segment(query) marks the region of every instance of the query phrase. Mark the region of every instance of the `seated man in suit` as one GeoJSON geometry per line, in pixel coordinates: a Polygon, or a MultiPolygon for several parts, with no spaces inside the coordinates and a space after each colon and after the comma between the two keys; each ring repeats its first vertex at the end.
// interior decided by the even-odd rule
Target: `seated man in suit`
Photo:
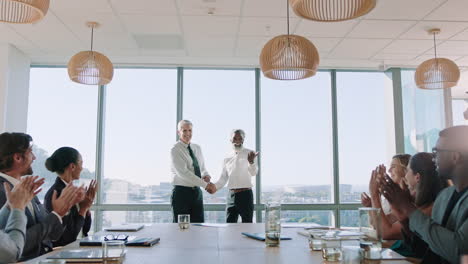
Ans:
{"type": "Polygon", "coordinates": [[[25,241],[26,226],[27,220],[26,216],[24,212],[26,206],[40,190],[36,191],[44,182],[43,179],[35,181],[38,177],[28,176],[21,179],[20,183],[15,186],[12,191],[8,184],[4,183],[4,187],[6,191],[7,202],[0,210],[0,263],[7,263],[16,262],[20,257],[22,253],[25,241]]]}
{"type": "MultiPolygon", "coordinates": [[[[25,211],[27,218],[27,226],[25,243],[22,256],[19,260],[24,260],[36,257],[52,250],[51,240],[56,240],[63,234],[62,218],[70,209],[72,205],[77,203],[79,188],[69,185],[64,190],[59,198],[54,193],[53,204],[53,212],[48,213],[40,202],[38,198],[34,197],[32,201],[27,204],[25,211]]],[[[21,176],[30,175],[33,173],[31,165],[35,158],[32,152],[32,137],[23,133],[5,133],[0,134],[0,208],[7,202],[6,191],[4,187],[4,182],[12,188],[20,183],[21,176]]]]}
{"type": "Polygon", "coordinates": [[[427,254],[423,258],[423,263],[459,263],[461,256],[468,253],[468,126],[456,126],[442,130],[439,135],[439,138],[433,151],[439,177],[452,180],[454,185],[442,190],[437,197],[434,203],[431,217],[426,215],[413,204],[409,192],[404,191],[387,177],[381,180],[383,191],[383,195],[387,198],[400,221],[409,221],[410,230],[422,239],[436,255],[427,254]]]}

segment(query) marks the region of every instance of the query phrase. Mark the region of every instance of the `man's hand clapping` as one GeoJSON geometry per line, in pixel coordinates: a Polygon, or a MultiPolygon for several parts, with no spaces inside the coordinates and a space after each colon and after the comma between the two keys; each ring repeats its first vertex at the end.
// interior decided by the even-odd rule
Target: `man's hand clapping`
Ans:
{"type": "Polygon", "coordinates": [[[12,189],[8,183],[4,183],[5,193],[6,191],[7,202],[8,206],[12,209],[17,209],[24,210],[26,206],[42,189],[38,188],[44,183],[44,178],[37,180],[40,177],[36,176],[28,176],[21,179],[20,183],[18,184],[12,189]]]}

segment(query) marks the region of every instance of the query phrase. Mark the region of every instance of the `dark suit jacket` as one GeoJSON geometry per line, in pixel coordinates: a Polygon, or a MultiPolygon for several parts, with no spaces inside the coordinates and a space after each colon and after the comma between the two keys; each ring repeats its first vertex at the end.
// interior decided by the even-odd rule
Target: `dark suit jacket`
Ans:
{"type": "MultiPolygon", "coordinates": [[[[32,201],[31,200],[34,210],[34,218],[28,208],[25,209],[25,214],[27,217],[27,223],[26,238],[22,256],[20,260],[25,260],[37,257],[52,250],[52,241],[57,239],[63,234],[63,228],[58,217],[52,213],[48,213],[36,196],[32,201]]],[[[3,183],[6,182],[12,186],[6,179],[0,176],[0,208],[6,203],[6,197],[3,183]]]]}
{"type": "MultiPolygon", "coordinates": [[[[67,215],[63,217],[63,223],[64,231],[62,235],[58,240],[53,242],[54,247],[66,245],[75,241],[80,231],[82,230],[84,236],[87,236],[91,226],[91,216],[89,212],[87,214],[85,218],[80,215],[76,205],[72,207],[67,215]]],[[[50,188],[46,194],[44,202],[46,208],[50,213],[52,210],[52,198],[54,190],[56,190],[58,197],[60,196],[62,191],[66,186],[64,182],[58,177],[57,177],[55,182],[50,188]]]]}

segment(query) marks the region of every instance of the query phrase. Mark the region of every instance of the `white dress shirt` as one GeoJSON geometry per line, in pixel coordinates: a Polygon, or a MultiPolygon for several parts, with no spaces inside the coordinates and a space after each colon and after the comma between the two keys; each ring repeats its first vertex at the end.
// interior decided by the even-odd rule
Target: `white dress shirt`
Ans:
{"type": "MultiPolygon", "coordinates": [[[[193,187],[198,186],[206,188],[207,183],[195,174],[193,165],[193,161],[189,153],[188,149],[188,145],[181,141],[179,141],[171,148],[171,170],[173,178],[172,185],[177,186],[193,187]]],[[[200,146],[191,142],[190,146],[194,154],[198,161],[199,167],[200,167],[201,177],[210,176],[205,167],[204,160],[200,146]]]]}
{"type": "Polygon", "coordinates": [[[255,157],[253,164],[248,163],[248,153],[253,151],[242,147],[239,151],[233,150],[224,160],[222,173],[219,180],[215,184],[218,190],[225,186],[225,185],[229,180],[228,187],[229,189],[248,188],[252,188],[251,178],[257,174],[258,168],[257,163],[255,157]]]}

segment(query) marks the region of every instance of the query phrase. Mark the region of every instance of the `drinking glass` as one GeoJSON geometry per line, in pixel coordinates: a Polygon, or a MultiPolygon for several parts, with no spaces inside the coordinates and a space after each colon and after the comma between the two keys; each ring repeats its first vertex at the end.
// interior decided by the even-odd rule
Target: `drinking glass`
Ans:
{"type": "Polygon", "coordinates": [[[369,208],[359,208],[359,218],[360,232],[363,234],[360,239],[360,247],[363,251],[363,257],[366,259],[380,259],[381,257],[382,244],[381,227],[381,223],[380,208],[369,208]]]}
{"type": "Polygon", "coordinates": [[[334,237],[322,237],[323,242],[322,257],[327,261],[340,261],[342,257],[341,245],[341,241],[339,237],[332,236],[334,237]]]}
{"type": "Polygon", "coordinates": [[[188,214],[179,214],[178,216],[178,220],[179,228],[182,230],[188,229],[190,225],[190,215],[188,214]]]}
{"type": "Polygon", "coordinates": [[[122,263],[123,259],[123,257],[125,254],[125,241],[119,240],[109,240],[107,241],[103,241],[102,244],[102,253],[103,263],[107,264],[110,263],[122,263]]]}
{"type": "Polygon", "coordinates": [[[266,246],[275,247],[279,245],[280,241],[281,225],[280,221],[281,219],[281,207],[280,203],[266,203],[265,222],[265,240],[266,246]]]}
{"type": "Polygon", "coordinates": [[[312,250],[317,251],[318,251],[322,250],[323,246],[323,241],[320,235],[310,235],[309,240],[309,246],[312,250]]]}

